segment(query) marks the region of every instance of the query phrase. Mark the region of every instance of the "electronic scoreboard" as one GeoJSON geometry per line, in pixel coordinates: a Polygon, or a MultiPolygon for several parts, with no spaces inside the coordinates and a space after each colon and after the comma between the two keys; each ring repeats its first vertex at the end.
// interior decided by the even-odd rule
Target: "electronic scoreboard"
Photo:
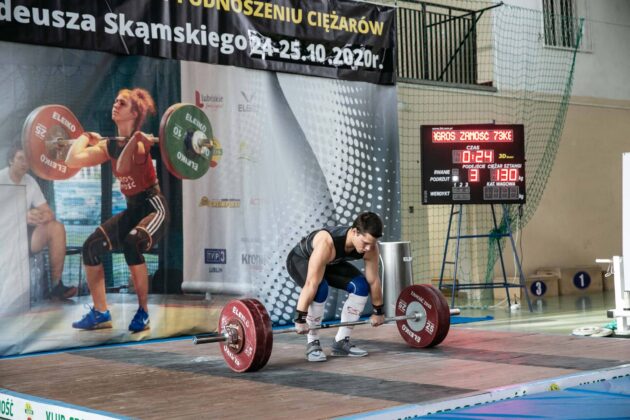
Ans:
{"type": "Polygon", "coordinates": [[[421,150],[422,204],[525,204],[525,180],[524,125],[512,125],[486,124],[487,125],[421,125],[421,150]]]}

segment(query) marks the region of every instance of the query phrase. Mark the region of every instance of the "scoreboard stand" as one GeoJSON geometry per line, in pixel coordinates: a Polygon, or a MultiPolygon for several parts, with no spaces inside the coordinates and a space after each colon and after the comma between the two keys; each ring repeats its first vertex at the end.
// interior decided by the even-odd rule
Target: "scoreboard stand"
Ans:
{"type": "Polygon", "coordinates": [[[506,205],[502,203],[503,215],[503,219],[501,225],[506,226],[506,232],[502,233],[497,222],[497,218],[494,204],[490,204],[494,228],[490,234],[481,234],[461,235],[461,225],[464,206],[461,204],[452,204],[447,231],[444,251],[438,287],[439,290],[450,288],[452,292],[451,299],[451,307],[455,307],[455,298],[457,290],[466,290],[490,288],[505,288],[509,308],[511,304],[509,290],[511,288],[523,288],[530,312],[534,311],[533,310],[526,285],[520,259],[512,233],[509,211],[506,205]],[[491,238],[491,244],[496,243],[504,282],[478,283],[463,283],[457,281],[457,274],[460,244],[461,239],[476,239],[479,238],[491,238]],[[501,243],[501,238],[509,238],[519,274],[519,283],[509,283],[507,278],[501,243]],[[453,279],[452,284],[443,284],[445,268],[447,264],[453,264],[453,279]],[[454,261],[447,261],[450,240],[456,240],[455,251],[455,257],[454,261]],[[457,232],[455,236],[451,236],[451,231],[453,219],[457,214],[457,232]]]}
{"type": "Polygon", "coordinates": [[[452,288],[452,305],[454,307],[455,291],[460,289],[505,288],[510,306],[509,288],[522,286],[531,312],[532,308],[510,224],[508,205],[523,205],[526,199],[524,129],[523,124],[442,124],[420,126],[421,142],[421,168],[422,186],[421,197],[423,205],[451,205],[451,212],[448,224],[444,254],[438,288],[452,288]],[[461,239],[490,238],[491,246],[495,244],[498,248],[504,282],[462,284],[456,280],[461,239]],[[468,204],[479,204],[490,205],[494,226],[494,230],[489,234],[478,234],[462,235],[461,229],[464,206],[468,204]],[[504,263],[501,242],[502,238],[509,238],[516,261],[520,280],[518,284],[508,283],[504,263]],[[453,284],[443,285],[445,264],[454,264],[453,284]],[[505,232],[500,232],[495,209],[496,204],[503,207],[503,217],[501,225],[507,227],[505,232]],[[446,261],[450,240],[456,240],[455,261],[446,261]],[[458,216],[456,237],[451,234],[454,215],[458,216]]]}

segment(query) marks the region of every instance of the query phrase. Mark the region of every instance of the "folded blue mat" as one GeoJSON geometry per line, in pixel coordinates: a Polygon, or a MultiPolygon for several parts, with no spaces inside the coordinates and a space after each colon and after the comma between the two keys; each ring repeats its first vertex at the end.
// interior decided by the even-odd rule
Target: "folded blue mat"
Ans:
{"type": "Polygon", "coordinates": [[[493,316],[477,317],[466,317],[455,315],[457,316],[451,316],[451,325],[456,324],[462,324],[467,323],[484,321],[493,320],[494,318],[493,316]]]}

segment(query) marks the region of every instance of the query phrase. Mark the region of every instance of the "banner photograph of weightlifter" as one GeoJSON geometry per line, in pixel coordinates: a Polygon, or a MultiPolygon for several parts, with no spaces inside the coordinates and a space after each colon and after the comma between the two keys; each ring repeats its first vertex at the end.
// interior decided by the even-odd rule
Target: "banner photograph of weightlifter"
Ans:
{"type": "MultiPolygon", "coordinates": [[[[0,119],[0,238],[0,326],[0,356],[214,332],[224,303],[235,297],[253,297],[264,305],[274,325],[292,325],[301,288],[290,277],[284,264],[290,251],[306,234],[321,227],[350,226],[358,214],[369,210],[379,215],[384,225],[382,240],[399,238],[399,206],[396,92],[391,80],[392,15],[388,9],[342,1],[337,12],[348,17],[344,24],[357,24],[353,14],[380,16],[383,65],[357,69],[340,71],[313,62],[324,49],[335,49],[331,36],[320,26],[322,10],[300,1],[278,2],[288,14],[257,17],[243,9],[208,9],[189,2],[111,1],[112,8],[80,2],[48,2],[48,8],[29,6],[29,1],[0,1],[1,98],[0,119]],[[263,34],[294,25],[287,51],[301,58],[273,61],[250,54],[267,48],[263,34]],[[227,35],[219,33],[216,19],[231,19],[240,33],[227,35]],[[321,44],[296,47],[301,25],[321,44]],[[162,39],[153,30],[158,24],[173,30],[171,40],[162,39]],[[140,36],[145,25],[156,38],[140,36]]],[[[348,293],[331,287],[322,319],[337,319],[348,293]]],[[[356,26],[349,36],[362,36],[356,26]]]]}

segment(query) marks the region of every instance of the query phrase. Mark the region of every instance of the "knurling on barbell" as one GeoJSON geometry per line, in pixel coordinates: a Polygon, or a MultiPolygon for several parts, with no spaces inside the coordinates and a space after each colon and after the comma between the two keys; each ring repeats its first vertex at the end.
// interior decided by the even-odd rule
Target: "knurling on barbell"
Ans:
{"type": "MultiPolygon", "coordinates": [[[[204,175],[213,164],[213,149],[216,142],[209,119],[202,110],[191,104],[178,103],[169,107],[163,115],[160,122],[160,132],[158,137],[151,137],[151,141],[159,143],[161,155],[167,169],[178,179],[197,179],[204,175]]],[[[68,167],[65,162],[68,151],[73,141],[83,133],[84,129],[75,115],[65,106],[53,104],[41,106],[32,111],[25,121],[22,131],[22,145],[33,172],[41,178],[54,181],[69,179],[77,173],[80,169],[68,167]]],[[[102,137],[103,140],[114,141],[125,139],[121,137],[102,137]]]]}
{"type": "MultiPolygon", "coordinates": [[[[267,364],[271,354],[274,335],[296,332],[294,328],[273,331],[270,317],[264,306],[257,299],[250,299],[233,300],[227,303],[221,311],[218,328],[219,333],[208,336],[194,336],[193,344],[220,343],[222,355],[230,368],[237,372],[250,372],[259,370],[267,364]]],[[[396,322],[397,328],[401,336],[408,345],[415,348],[422,348],[435,346],[442,342],[447,335],[450,327],[450,316],[461,313],[459,309],[450,309],[444,296],[432,285],[421,284],[409,286],[402,291],[397,300],[394,318],[386,318],[385,322],[396,322]]],[[[314,329],[336,328],[346,326],[366,325],[370,323],[370,319],[332,324],[324,324],[314,329]]]]}

